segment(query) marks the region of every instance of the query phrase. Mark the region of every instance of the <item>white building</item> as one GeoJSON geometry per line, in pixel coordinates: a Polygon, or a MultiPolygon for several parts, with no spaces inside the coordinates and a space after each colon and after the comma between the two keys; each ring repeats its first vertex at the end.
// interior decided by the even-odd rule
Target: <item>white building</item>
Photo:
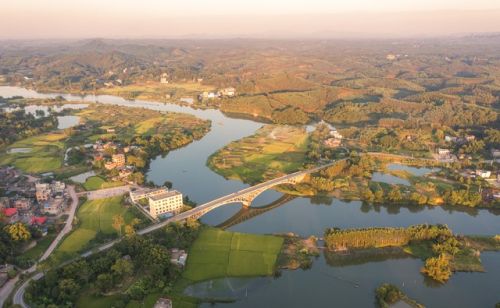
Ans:
{"type": "Polygon", "coordinates": [[[166,188],[162,187],[163,188],[152,189],[146,188],[133,191],[132,190],[129,194],[132,202],[136,202],[142,199],[148,198],[152,196],[159,195],[169,192],[166,188]]]}
{"type": "Polygon", "coordinates": [[[158,194],[150,197],[149,198],[150,215],[154,218],[158,218],[158,216],[169,213],[179,213],[183,206],[183,198],[181,193],[177,191],[173,190],[173,191],[166,192],[162,194],[158,194]]]}

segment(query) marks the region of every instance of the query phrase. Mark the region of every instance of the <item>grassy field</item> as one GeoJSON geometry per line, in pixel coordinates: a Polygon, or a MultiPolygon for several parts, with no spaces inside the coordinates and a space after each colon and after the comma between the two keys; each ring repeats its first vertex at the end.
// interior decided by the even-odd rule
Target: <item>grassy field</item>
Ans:
{"type": "Polygon", "coordinates": [[[109,182],[102,178],[98,176],[91,176],[93,177],[89,177],[83,185],[84,189],[88,191],[96,190],[114,187],[121,186],[125,184],[122,182],[109,182]]]}
{"type": "Polygon", "coordinates": [[[268,276],[273,274],[277,258],[283,243],[283,239],[279,237],[263,235],[246,234],[224,231],[216,229],[207,229],[202,231],[200,235],[193,245],[190,250],[186,268],[182,277],[190,283],[211,279],[224,277],[259,276],[268,276]]]}
{"type": "Polygon", "coordinates": [[[100,232],[106,235],[112,235],[118,233],[112,226],[112,220],[114,215],[122,215],[126,223],[129,223],[134,217],[133,213],[122,205],[122,197],[114,197],[88,201],[81,205],[77,213],[77,217],[80,222],[78,226],[68,237],[64,239],[60,246],[56,250],[55,254],[73,254],[79,252],[89,244],[96,236],[100,232]]]}
{"type": "Polygon", "coordinates": [[[68,137],[62,132],[50,133],[32,137],[18,141],[8,147],[7,153],[1,155],[0,160],[0,165],[12,165],[26,172],[33,173],[42,173],[56,170],[62,167],[65,147],[63,141],[68,137]],[[30,149],[29,152],[23,153],[10,153],[8,151],[16,148],[23,148],[30,149]]]}
{"type": "Polygon", "coordinates": [[[231,143],[215,153],[209,159],[208,165],[216,172],[229,178],[241,180],[247,183],[254,184],[287,173],[291,173],[299,170],[302,166],[306,158],[307,143],[308,135],[304,128],[289,126],[282,126],[268,125],[258,130],[256,134],[231,143]]]}

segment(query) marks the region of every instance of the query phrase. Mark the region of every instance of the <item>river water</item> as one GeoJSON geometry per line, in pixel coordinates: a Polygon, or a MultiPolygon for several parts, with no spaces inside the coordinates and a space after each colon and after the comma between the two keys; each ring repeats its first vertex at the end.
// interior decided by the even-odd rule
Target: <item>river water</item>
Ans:
{"type": "MultiPolygon", "coordinates": [[[[217,294],[227,292],[240,299],[234,303],[220,305],[231,307],[274,307],[280,305],[291,307],[303,307],[307,305],[315,307],[348,306],[365,307],[374,305],[374,289],[379,283],[388,282],[398,285],[407,293],[430,307],[479,307],[492,306],[500,300],[498,285],[500,274],[500,253],[484,253],[482,257],[487,273],[456,273],[446,286],[437,287],[426,282],[419,272],[422,262],[412,258],[394,259],[357,265],[329,265],[323,255],[316,260],[311,270],[285,271],[279,279],[258,278],[238,280],[239,289],[246,292],[233,293],[226,283],[210,282],[197,287],[197,294],[202,296],[211,294],[206,285],[217,286],[217,294]],[[226,290],[222,289],[218,286],[226,286],[226,290]]],[[[326,227],[406,226],[421,223],[446,223],[458,234],[500,234],[500,213],[486,210],[410,206],[400,207],[364,205],[360,202],[344,202],[336,199],[315,197],[311,198],[296,198],[260,215],[229,228],[229,230],[256,233],[269,233],[292,232],[305,236],[313,234],[321,236],[326,227]]],[[[17,87],[0,87],[0,96],[8,97],[17,95],[32,98],[54,98],[59,95],[70,101],[95,102],[163,111],[188,113],[212,121],[212,129],[204,138],[189,145],[152,160],[146,178],[160,185],[169,180],[181,192],[200,204],[241,189],[248,186],[238,181],[228,180],[206,168],[207,158],[217,150],[230,142],[252,134],[263,125],[255,121],[231,118],[216,110],[197,110],[190,107],[136,100],[131,101],[118,97],[105,95],[93,96],[81,96],[57,93],[43,94],[17,87]]],[[[201,218],[203,222],[213,225],[221,224],[240,209],[240,205],[229,205],[213,211],[201,218]]],[[[252,206],[265,206],[283,197],[280,193],[271,190],[264,193],[255,200],[252,206]]],[[[385,176],[382,180],[391,180],[385,176]]]]}

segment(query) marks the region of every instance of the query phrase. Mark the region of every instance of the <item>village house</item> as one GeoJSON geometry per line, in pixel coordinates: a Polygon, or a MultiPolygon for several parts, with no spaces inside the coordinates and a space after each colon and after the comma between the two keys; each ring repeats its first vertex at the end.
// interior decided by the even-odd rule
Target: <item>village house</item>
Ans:
{"type": "Polygon", "coordinates": [[[154,305],[153,308],[173,308],[171,299],[167,298],[159,298],[154,305]]]}
{"type": "Polygon", "coordinates": [[[441,160],[450,159],[451,157],[451,153],[449,149],[439,148],[437,152],[438,156],[439,159],[441,160]]]}
{"type": "Polygon", "coordinates": [[[28,212],[31,208],[31,200],[26,198],[22,198],[18,199],[13,202],[13,206],[19,211],[17,212],[28,212]]]}
{"type": "Polygon", "coordinates": [[[181,193],[177,191],[173,190],[174,191],[170,191],[152,196],[149,197],[149,210],[150,214],[153,218],[157,218],[161,216],[164,216],[168,214],[174,214],[178,213],[182,210],[183,204],[183,198],[181,193]]]}
{"type": "Polygon", "coordinates": [[[324,145],[327,147],[332,148],[336,148],[340,146],[341,144],[341,140],[336,138],[329,138],[324,141],[324,145]]]}
{"type": "Polygon", "coordinates": [[[225,88],[219,91],[219,95],[225,97],[230,97],[235,96],[236,92],[235,88],[231,87],[227,87],[229,88],[225,88]]]}
{"type": "Polygon", "coordinates": [[[171,256],[171,263],[176,265],[184,267],[187,259],[188,255],[184,250],[179,250],[178,248],[174,248],[170,250],[171,256]]]}
{"type": "Polygon", "coordinates": [[[11,224],[16,222],[20,220],[19,219],[18,210],[15,208],[5,208],[4,210],[3,208],[3,213],[4,219],[7,224],[11,224]]]}
{"type": "Polygon", "coordinates": [[[49,200],[51,196],[51,189],[49,184],[47,183],[37,183],[35,184],[35,188],[36,190],[35,195],[37,202],[41,203],[41,202],[49,200]]]}
{"type": "Polygon", "coordinates": [[[41,226],[45,224],[47,220],[47,217],[45,216],[33,216],[30,221],[30,224],[33,225],[41,226]]]}
{"type": "Polygon", "coordinates": [[[60,181],[55,181],[51,183],[50,186],[51,189],[54,194],[63,194],[65,189],[65,183],[60,181]]]}
{"type": "Polygon", "coordinates": [[[53,199],[43,203],[43,206],[41,210],[42,212],[47,213],[53,215],[58,215],[62,212],[63,204],[63,199],[53,199]]]}
{"type": "Polygon", "coordinates": [[[491,154],[493,157],[494,158],[499,158],[500,156],[500,150],[498,149],[491,149],[491,154]]]}
{"type": "Polygon", "coordinates": [[[167,84],[169,83],[168,78],[169,77],[167,73],[163,73],[160,78],[160,83],[163,84],[167,84]]]}
{"type": "Polygon", "coordinates": [[[489,178],[491,175],[491,171],[481,170],[477,170],[476,169],[475,174],[478,176],[482,178],[489,178]]]}
{"type": "Polygon", "coordinates": [[[0,210],[4,210],[2,209],[7,208],[10,206],[10,201],[8,197],[0,197],[0,210]]]}

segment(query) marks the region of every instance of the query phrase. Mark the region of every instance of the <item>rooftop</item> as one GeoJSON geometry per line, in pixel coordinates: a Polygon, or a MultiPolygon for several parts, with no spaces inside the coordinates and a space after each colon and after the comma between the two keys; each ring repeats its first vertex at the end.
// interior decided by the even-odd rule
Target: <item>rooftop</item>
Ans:
{"type": "Polygon", "coordinates": [[[172,191],[171,191],[156,195],[149,197],[154,201],[156,201],[171,197],[178,195],[181,195],[181,193],[175,190],[174,190],[172,191]]]}

